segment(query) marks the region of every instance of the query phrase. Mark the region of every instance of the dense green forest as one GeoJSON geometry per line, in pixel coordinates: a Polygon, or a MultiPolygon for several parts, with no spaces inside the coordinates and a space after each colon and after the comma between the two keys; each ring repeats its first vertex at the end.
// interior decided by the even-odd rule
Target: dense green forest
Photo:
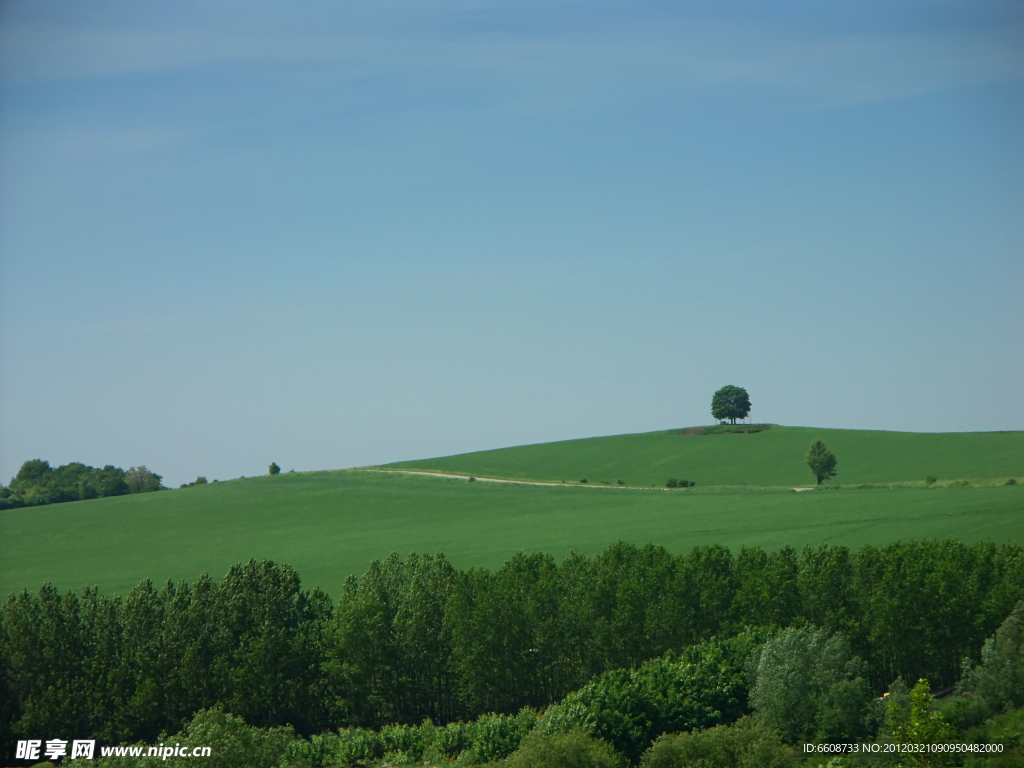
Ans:
{"type": "Polygon", "coordinates": [[[54,468],[46,460],[34,459],[23,463],[17,474],[6,488],[0,484],[0,510],[25,506],[34,506],[162,490],[161,476],[150,471],[144,466],[132,467],[127,471],[111,465],[106,465],[101,469],[74,462],[54,468]]]}
{"type": "Polygon", "coordinates": [[[614,545],[594,558],[572,555],[560,563],[543,554],[518,554],[498,570],[457,570],[441,555],[390,556],[347,584],[336,603],[319,590],[304,591],[293,568],[264,561],[235,565],[220,583],[204,575],[192,584],[140,584],[124,598],[102,596],[92,589],[62,595],[50,586],[11,596],[0,611],[0,724],[7,752],[16,740],[65,733],[90,734],[102,743],[148,742],[188,726],[197,711],[228,712],[249,728],[290,727],[304,737],[350,728],[410,733],[425,726],[469,744],[457,731],[481,716],[497,718],[515,733],[502,743],[518,745],[543,711],[549,720],[599,736],[634,763],[660,734],[731,724],[752,712],[784,742],[869,738],[885,719],[870,704],[897,680],[949,689],[962,679],[964,658],[981,661],[982,649],[1024,595],[1024,549],[1018,545],[964,544],[954,541],[914,541],[852,551],[835,545],[767,553],[758,548],[698,547],[681,556],[655,546],[614,545]],[[778,700],[780,660],[806,673],[797,704],[778,700]]]}

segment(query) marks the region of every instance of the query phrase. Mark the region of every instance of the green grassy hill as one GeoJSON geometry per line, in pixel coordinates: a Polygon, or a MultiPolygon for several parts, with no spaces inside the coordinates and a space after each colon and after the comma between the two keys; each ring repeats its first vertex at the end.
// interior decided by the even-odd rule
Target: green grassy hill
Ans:
{"type": "MultiPolygon", "coordinates": [[[[0,597],[50,581],[63,590],[98,584],[103,592],[123,594],[144,578],[193,580],[204,571],[219,579],[234,562],[265,558],[294,565],[306,586],[318,586],[337,597],[346,578],[390,552],[443,552],[459,567],[496,567],[518,550],[547,552],[559,558],[574,550],[591,556],[619,539],[641,545],[654,542],[680,554],[699,544],[756,545],[768,549],[829,543],[856,547],[921,537],[1024,543],[1024,485],[900,486],[795,493],[786,487],[709,487],[675,490],[570,485],[549,487],[476,482],[397,473],[348,470],[244,479],[178,490],[0,511],[0,597]]],[[[988,446],[987,458],[966,452],[959,468],[945,450],[932,449],[929,455],[947,458],[950,475],[981,474],[980,465],[1010,468],[1021,452],[1005,457],[988,446]]],[[[759,476],[778,484],[780,478],[770,474],[771,452],[745,449],[739,441],[762,435],[695,438],[715,456],[719,445],[737,445],[731,455],[761,456],[759,476]]],[[[620,472],[631,480],[687,474],[705,484],[709,475],[666,462],[645,474],[620,472]]],[[[642,441],[644,435],[575,442],[592,447],[642,441]]],[[[833,438],[842,471],[851,463],[856,432],[844,449],[833,438]]],[[[689,440],[664,433],[654,440],[670,446],[689,440]]],[[[802,445],[816,430],[793,430],[802,445]]],[[[798,474],[793,485],[805,484],[809,477],[798,474]]],[[[780,444],[753,439],[749,446],[780,444]]],[[[614,483],[619,471],[606,472],[614,483]]]]}
{"type": "Polygon", "coordinates": [[[697,481],[698,487],[711,485],[804,486],[815,483],[803,459],[813,438],[821,439],[838,458],[838,475],[834,481],[844,485],[922,481],[929,475],[944,479],[1008,478],[1024,474],[1024,432],[944,433],[934,434],[773,426],[757,433],[686,434],[684,429],[554,442],[397,463],[388,467],[529,480],[578,482],[585,477],[589,483],[624,480],[627,485],[660,486],[670,477],[697,481]]]}

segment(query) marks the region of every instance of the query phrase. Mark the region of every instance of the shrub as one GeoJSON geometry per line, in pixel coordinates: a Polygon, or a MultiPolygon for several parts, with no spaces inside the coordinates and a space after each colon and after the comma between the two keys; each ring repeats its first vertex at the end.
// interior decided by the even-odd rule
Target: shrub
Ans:
{"type": "Polygon", "coordinates": [[[517,749],[525,736],[533,729],[537,722],[536,714],[528,708],[523,708],[517,715],[490,714],[481,716],[476,720],[473,730],[472,756],[478,762],[490,762],[506,758],[517,749]]]}
{"type": "Polygon", "coordinates": [[[161,484],[162,477],[159,475],[148,470],[143,464],[137,467],[131,467],[125,474],[125,481],[130,493],[139,493],[156,491],[164,488],[161,484]]]}
{"type": "Polygon", "coordinates": [[[677,659],[671,654],[647,662],[636,670],[617,669],[604,673],[548,710],[538,727],[544,733],[573,729],[588,730],[595,736],[606,740],[633,762],[638,762],[642,753],[659,734],[715,725],[738,719],[743,711],[744,686],[741,672],[728,661],[720,644],[710,643],[688,648],[688,657],[677,659]]]}
{"type": "Polygon", "coordinates": [[[268,468],[268,473],[271,475],[276,475],[280,474],[281,468],[275,463],[277,462],[272,462],[268,468]]]}
{"type": "Polygon", "coordinates": [[[666,483],[666,487],[670,488],[674,488],[678,487],[679,481],[674,478],[669,478],[666,483]]]}
{"type": "MultiPolygon", "coordinates": [[[[618,485],[623,485],[625,484],[623,479],[618,479],[617,481],[618,485]]],[[[1011,482],[1007,484],[1014,484],[1011,482]]]]}
{"type": "Polygon", "coordinates": [[[308,741],[304,739],[297,739],[289,745],[286,754],[286,759],[282,764],[289,765],[296,763],[303,765],[332,765],[336,763],[340,740],[337,734],[328,732],[324,734],[313,734],[308,741]]]}
{"type": "Polygon", "coordinates": [[[433,740],[433,726],[427,721],[428,731],[412,726],[395,724],[381,726],[380,735],[385,750],[384,759],[388,762],[403,764],[419,762],[425,750],[433,740]]]}
{"type": "Polygon", "coordinates": [[[579,481],[583,484],[585,484],[589,481],[586,480],[588,479],[584,477],[579,481]]]}
{"type": "Polygon", "coordinates": [[[436,730],[434,740],[434,745],[437,750],[446,757],[454,759],[463,752],[471,748],[473,733],[473,723],[454,722],[436,730]]]}
{"type": "Polygon", "coordinates": [[[998,762],[990,757],[979,757],[973,760],[969,758],[965,761],[965,766],[972,768],[989,768],[996,765],[1002,767],[1024,764],[1024,707],[1013,711],[998,715],[985,721],[984,725],[965,734],[964,742],[973,743],[1003,744],[1005,756],[998,762]]]}
{"type": "Polygon", "coordinates": [[[370,729],[356,728],[348,728],[339,730],[333,753],[334,759],[339,765],[349,765],[368,762],[382,756],[384,751],[384,743],[380,734],[370,729]]]}
{"type": "Polygon", "coordinates": [[[579,730],[589,733],[593,733],[596,727],[595,719],[585,704],[571,694],[560,702],[549,706],[535,728],[537,732],[545,734],[563,733],[572,730],[579,730]]]}
{"type": "Polygon", "coordinates": [[[508,763],[509,768],[625,768],[626,762],[622,755],[616,752],[611,745],[580,730],[575,729],[562,733],[545,734],[535,731],[525,738],[519,748],[511,757],[508,763]]]}
{"type": "Polygon", "coordinates": [[[468,478],[468,482],[475,482],[476,480],[476,478],[472,476],[471,476],[468,478]]]}
{"type": "Polygon", "coordinates": [[[644,768],[689,768],[694,765],[703,768],[782,768],[796,764],[796,756],[791,748],[783,745],[776,734],[768,727],[749,718],[745,718],[731,726],[718,726],[707,730],[661,736],[644,755],[641,764],[644,768]]]}
{"type": "Polygon", "coordinates": [[[208,483],[207,478],[204,476],[199,476],[195,481],[195,485],[209,484],[208,483]]]}
{"type": "Polygon", "coordinates": [[[925,481],[928,486],[930,486],[936,483],[938,479],[935,475],[930,475],[926,477],[925,481]]]}
{"type": "Polygon", "coordinates": [[[1015,478],[1010,478],[1006,481],[1005,485],[1009,486],[1013,486],[1017,484],[1017,482],[1015,478]]]}

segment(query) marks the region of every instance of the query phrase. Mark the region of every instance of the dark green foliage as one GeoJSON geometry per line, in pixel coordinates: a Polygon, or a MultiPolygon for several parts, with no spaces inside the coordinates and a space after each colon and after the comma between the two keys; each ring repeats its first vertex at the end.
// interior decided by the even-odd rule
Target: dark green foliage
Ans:
{"type": "Polygon", "coordinates": [[[976,665],[965,659],[964,674],[958,686],[959,692],[969,694],[964,706],[967,711],[959,715],[970,725],[976,725],[989,716],[1024,707],[1024,599],[1014,607],[993,636],[986,640],[981,650],[981,663],[976,665]]]}
{"type": "Polygon", "coordinates": [[[410,722],[427,715],[438,721],[447,721],[456,715],[456,706],[450,671],[452,644],[445,623],[445,610],[450,607],[456,572],[443,556],[411,556],[403,562],[394,553],[384,561],[374,561],[361,580],[351,579],[347,582],[328,631],[327,665],[347,695],[341,705],[349,722],[360,724],[377,724],[381,722],[410,722]]]}
{"type": "Polygon", "coordinates": [[[1006,481],[1005,485],[1009,486],[1013,486],[1017,484],[1017,480],[1014,478],[1010,478],[1006,481]]]}
{"type": "Polygon", "coordinates": [[[277,462],[272,462],[268,468],[268,475],[279,475],[281,470],[280,466],[275,463],[277,462]]]}
{"type": "Polygon", "coordinates": [[[207,478],[204,476],[198,476],[196,480],[194,482],[195,485],[203,485],[208,483],[207,478]]]}
{"type": "Polygon", "coordinates": [[[797,764],[798,757],[793,749],[781,743],[777,734],[761,723],[745,718],[734,725],[728,726],[718,726],[711,729],[663,736],[643,755],[642,768],[732,768],[788,768],[797,764]]]}
{"type": "Polygon", "coordinates": [[[736,720],[745,712],[746,694],[740,664],[731,659],[721,644],[711,643],[689,649],[684,656],[677,658],[671,654],[648,662],[635,671],[619,670],[607,672],[579,690],[572,693],[545,714],[546,732],[558,731],[559,724],[582,727],[610,743],[634,762],[659,734],[707,727],[736,720]]]}
{"type": "Polygon", "coordinates": [[[742,547],[736,559],[734,567],[739,586],[734,599],[733,609],[738,619],[748,624],[765,627],[788,627],[801,612],[801,598],[798,580],[799,566],[797,552],[788,546],[776,552],[766,553],[759,548],[742,547]]]}
{"type": "Polygon", "coordinates": [[[678,485],[678,480],[674,478],[669,478],[666,483],[666,487],[671,488],[676,488],[678,485]]]}
{"type": "Polygon", "coordinates": [[[76,462],[53,469],[47,461],[37,459],[25,462],[7,489],[0,486],[0,509],[56,503],[127,494],[130,489],[126,482],[126,473],[120,469],[107,464],[102,470],[76,462]]]}
{"type": "Polygon", "coordinates": [[[527,736],[517,751],[513,754],[508,762],[509,768],[625,768],[626,760],[608,744],[578,729],[561,733],[544,734],[536,731],[527,736]]]}
{"type": "Polygon", "coordinates": [[[880,548],[865,546],[853,557],[850,590],[854,614],[848,617],[853,652],[869,662],[873,689],[878,691],[898,676],[911,680],[927,678],[940,687],[952,685],[960,678],[961,659],[978,653],[982,638],[991,635],[1024,593],[1024,558],[1020,547],[980,543],[970,546],[950,540],[905,542],[880,548]]]}
{"type": "Polygon", "coordinates": [[[579,481],[583,484],[585,484],[588,482],[587,479],[588,478],[583,478],[579,481]]]}
{"type": "Polygon", "coordinates": [[[837,474],[836,467],[837,461],[835,456],[821,441],[816,439],[811,444],[807,454],[806,460],[812,475],[816,478],[818,486],[825,480],[833,477],[837,474]]]}
{"type": "Polygon", "coordinates": [[[472,712],[515,711],[524,706],[543,707],[589,679],[585,651],[589,624],[580,569],[586,566],[579,559],[570,557],[560,569],[549,555],[518,553],[494,575],[475,568],[458,575],[444,620],[454,646],[451,665],[460,699],[472,712]]]}
{"type": "Polygon", "coordinates": [[[968,677],[977,701],[993,699],[992,715],[1019,701],[1019,611],[1007,618],[1024,593],[1024,551],[1020,546],[918,541],[855,551],[833,546],[766,552],[758,548],[697,547],[684,555],[620,542],[593,558],[572,554],[559,563],[548,555],[519,553],[500,569],[456,571],[442,556],[389,557],[346,585],[335,609],[325,594],[300,590],[298,576],[286,566],[255,562],[236,566],[218,583],[204,575],[191,584],[141,584],[124,597],[102,597],[93,589],[65,595],[50,587],[10,597],[0,608],[0,745],[41,732],[86,732],[111,743],[154,742],[161,732],[174,734],[198,710],[219,705],[257,728],[290,724],[304,736],[341,725],[377,727],[390,723],[411,731],[388,731],[388,744],[349,727],[338,743],[310,742],[309,749],[351,754],[366,747],[380,760],[385,753],[458,755],[489,738],[488,755],[507,748],[545,706],[544,733],[559,733],[575,725],[610,739],[635,759],[660,732],[731,722],[747,711],[746,658],[774,629],[774,639],[820,627],[824,640],[803,643],[822,652],[824,661],[788,664],[816,700],[812,712],[796,713],[790,736],[852,737],[871,724],[862,707],[868,689],[877,696],[893,678],[927,679],[938,689],[958,681],[964,656],[977,656],[986,636],[993,639],[968,677]],[[488,712],[494,716],[479,734],[471,721],[488,712]],[[849,639],[848,649],[830,645],[838,632],[849,639]],[[425,716],[441,727],[422,730],[425,716]],[[856,655],[869,666],[854,669],[856,655]]]}
{"type": "Polygon", "coordinates": [[[936,483],[938,479],[938,478],[933,475],[928,475],[925,480],[926,484],[930,486],[936,483]]]}
{"type": "Polygon", "coordinates": [[[581,644],[590,673],[583,680],[608,669],[634,667],[671,649],[677,649],[712,635],[721,628],[720,615],[715,614],[712,606],[731,599],[731,584],[723,569],[731,571],[731,555],[723,548],[697,548],[684,558],[674,556],[663,548],[651,545],[641,548],[620,542],[605,550],[593,562],[571,557],[563,565],[578,597],[572,613],[590,627],[581,644]]]}
{"type": "Polygon", "coordinates": [[[305,734],[324,727],[329,721],[330,681],[321,673],[322,632],[331,612],[329,599],[320,592],[300,592],[298,577],[289,567],[254,561],[233,567],[219,585],[203,575],[193,586],[168,584],[158,593],[147,580],[124,599],[101,597],[93,590],[63,595],[46,585],[35,595],[11,596],[0,611],[0,644],[6,664],[6,681],[16,708],[0,732],[26,738],[38,733],[85,732],[108,743],[126,743],[135,739],[153,741],[161,731],[175,732],[196,710],[221,704],[256,727],[292,724],[305,734]]]}
{"type": "Polygon", "coordinates": [[[679,480],[675,478],[670,478],[666,483],[666,487],[671,488],[684,488],[691,487],[695,485],[695,483],[691,481],[683,479],[679,480]]]}
{"type": "Polygon", "coordinates": [[[1015,710],[994,716],[979,727],[969,731],[963,736],[963,741],[973,744],[1003,745],[1002,752],[993,757],[977,757],[964,759],[964,768],[1024,768],[1024,708],[1015,710]]]}
{"type": "Polygon", "coordinates": [[[743,419],[749,414],[751,405],[748,393],[744,388],[728,385],[715,392],[713,397],[711,411],[713,418],[721,420],[728,420],[734,425],[737,418],[743,419]]]}

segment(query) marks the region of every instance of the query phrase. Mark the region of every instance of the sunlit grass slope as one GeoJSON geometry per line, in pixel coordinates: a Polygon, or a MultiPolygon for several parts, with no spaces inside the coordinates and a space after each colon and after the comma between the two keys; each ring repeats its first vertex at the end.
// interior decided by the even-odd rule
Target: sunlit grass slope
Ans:
{"type": "Polygon", "coordinates": [[[813,483],[804,459],[812,439],[821,439],[838,458],[838,484],[855,484],[923,481],[928,475],[943,479],[1003,478],[1024,475],[1024,432],[944,433],[910,433],[773,426],[765,431],[749,434],[688,435],[678,430],[582,439],[491,450],[446,457],[395,463],[389,467],[469,474],[474,476],[576,482],[586,477],[589,483],[623,480],[628,485],[663,485],[668,478],[689,479],[701,485],[807,486],[813,483]]]}
{"type": "Polygon", "coordinates": [[[255,478],[170,491],[0,512],[0,597],[50,581],[63,590],[98,584],[103,592],[123,594],[144,578],[193,580],[204,571],[219,579],[234,562],[265,558],[294,565],[306,586],[318,586],[337,597],[347,576],[364,572],[369,562],[393,552],[443,552],[459,567],[496,567],[518,550],[547,552],[559,558],[574,550],[592,556],[619,539],[639,544],[655,543],[681,553],[698,544],[755,545],[768,549],[836,542],[856,547],[918,537],[955,537],[967,542],[982,540],[1024,542],[1024,485],[795,492],[791,490],[756,488],[666,490],[568,486],[549,487],[495,484],[390,473],[342,471],[255,478]]]}

